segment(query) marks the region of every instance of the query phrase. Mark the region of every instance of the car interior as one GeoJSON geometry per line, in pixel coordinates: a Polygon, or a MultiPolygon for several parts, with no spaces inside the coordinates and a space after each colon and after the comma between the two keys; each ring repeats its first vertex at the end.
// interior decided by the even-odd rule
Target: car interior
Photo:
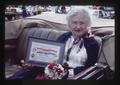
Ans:
{"type": "MultiPolygon", "coordinates": [[[[44,20],[33,19],[29,19],[25,18],[27,19],[21,19],[13,21],[7,22],[5,24],[5,62],[5,78],[7,78],[11,76],[21,68],[22,68],[19,62],[19,58],[22,57],[26,58],[26,51],[28,38],[31,36],[34,37],[39,38],[56,41],[57,38],[64,33],[68,31],[67,29],[63,29],[63,27],[66,25],[62,24],[58,24],[53,22],[54,23],[44,20]],[[11,29],[10,31],[8,30],[11,29]],[[14,31],[13,29],[14,27],[14,31]]],[[[92,66],[79,73],[70,79],[81,80],[89,80],[87,79],[94,80],[101,80],[108,79],[106,80],[112,79],[114,78],[115,66],[114,62],[115,58],[114,51],[114,37],[115,39],[114,31],[114,27],[110,26],[110,27],[104,26],[106,27],[92,27],[92,33],[96,36],[95,38],[99,44],[100,46],[98,57],[98,59],[95,65],[92,66]]]]}

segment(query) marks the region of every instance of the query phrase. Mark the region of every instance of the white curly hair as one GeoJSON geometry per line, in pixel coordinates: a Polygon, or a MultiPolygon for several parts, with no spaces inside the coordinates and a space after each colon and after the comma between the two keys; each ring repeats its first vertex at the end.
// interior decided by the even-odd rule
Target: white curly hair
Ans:
{"type": "Polygon", "coordinates": [[[90,15],[88,11],[89,10],[81,7],[77,8],[74,8],[70,9],[70,10],[67,15],[66,17],[68,26],[70,21],[70,19],[74,16],[83,14],[82,15],[84,16],[85,20],[85,22],[88,27],[91,26],[91,19],[90,15]]]}

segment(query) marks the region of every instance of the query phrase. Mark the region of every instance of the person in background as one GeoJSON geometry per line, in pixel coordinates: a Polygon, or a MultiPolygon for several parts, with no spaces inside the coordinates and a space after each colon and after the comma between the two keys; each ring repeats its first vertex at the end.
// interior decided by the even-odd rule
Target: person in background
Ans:
{"type": "Polygon", "coordinates": [[[100,12],[99,10],[99,18],[104,18],[105,10],[104,12],[104,8],[105,7],[101,6],[99,8],[100,12]]]}
{"type": "Polygon", "coordinates": [[[55,9],[55,13],[60,13],[60,6],[57,6],[55,9]]]}
{"type": "Polygon", "coordinates": [[[26,8],[25,6],[22,6],[22,14],[23,18],[26,17],[27,17],[27,13],[26,8]]]}
{"type": "Polygon", "coordinates": [[[61,6],[61,13],[64,13],[65,15],[66,11],[66,7],[65,6],[61,6]]]}
{"type": "Polygon", "coordinates": [[[65,48],[64,65],[67,69],[68,67],[68,73],[69,71],[68,77],[72,77],[77,74],[81,71],[85,69],[90,66],[94,65],[96,63],[99,49],[99,47],[98,43],[95,39],[91,32],[91,20],[89,15],[87,11],[88,10],[86,10],[82,8],[77,9],[73,8],[74,9],[71,9],[67,15],[67,23],[69,31],[69,32],[66,33],[60,36],[57,40],[57,41],[61,42],[65,42],[66,44],[65,48]]]}

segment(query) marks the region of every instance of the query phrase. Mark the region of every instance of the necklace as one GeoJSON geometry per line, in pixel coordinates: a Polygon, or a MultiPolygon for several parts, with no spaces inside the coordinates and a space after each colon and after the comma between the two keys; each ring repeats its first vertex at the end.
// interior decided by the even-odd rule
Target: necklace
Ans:
{"type": "MultiPolygon", "coordinates": [[[[74,43],[74,42],[73,40],[73,45],[69,48],[67,52],[66,59],[66,61],[69,61],[69,56],[73,46],[74,45],[78,43],[80,40],[76,40],[78,41],[74,43]]],[[[78,53],[82,47],[84,42],[83,43],[83,39],[81,39],[81,44],[80,42],[79,48],[77,52],[78,53]]]]}

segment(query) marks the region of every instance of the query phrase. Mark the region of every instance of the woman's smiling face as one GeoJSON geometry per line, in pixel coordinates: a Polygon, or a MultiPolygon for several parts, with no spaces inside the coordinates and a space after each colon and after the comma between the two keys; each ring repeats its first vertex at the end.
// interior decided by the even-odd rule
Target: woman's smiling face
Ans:
{"type": "Polygon", "coordinates": [[[85,33],[86,33],[88,29],[87,28],[87,23],[85,22],[85,18],[83,17],[86,17],[82,14],[78,14],[73,16],[69,19],[69,21],[68,25],[70,30],[72,33],[74,37],[80,37],[85,33]]]}

